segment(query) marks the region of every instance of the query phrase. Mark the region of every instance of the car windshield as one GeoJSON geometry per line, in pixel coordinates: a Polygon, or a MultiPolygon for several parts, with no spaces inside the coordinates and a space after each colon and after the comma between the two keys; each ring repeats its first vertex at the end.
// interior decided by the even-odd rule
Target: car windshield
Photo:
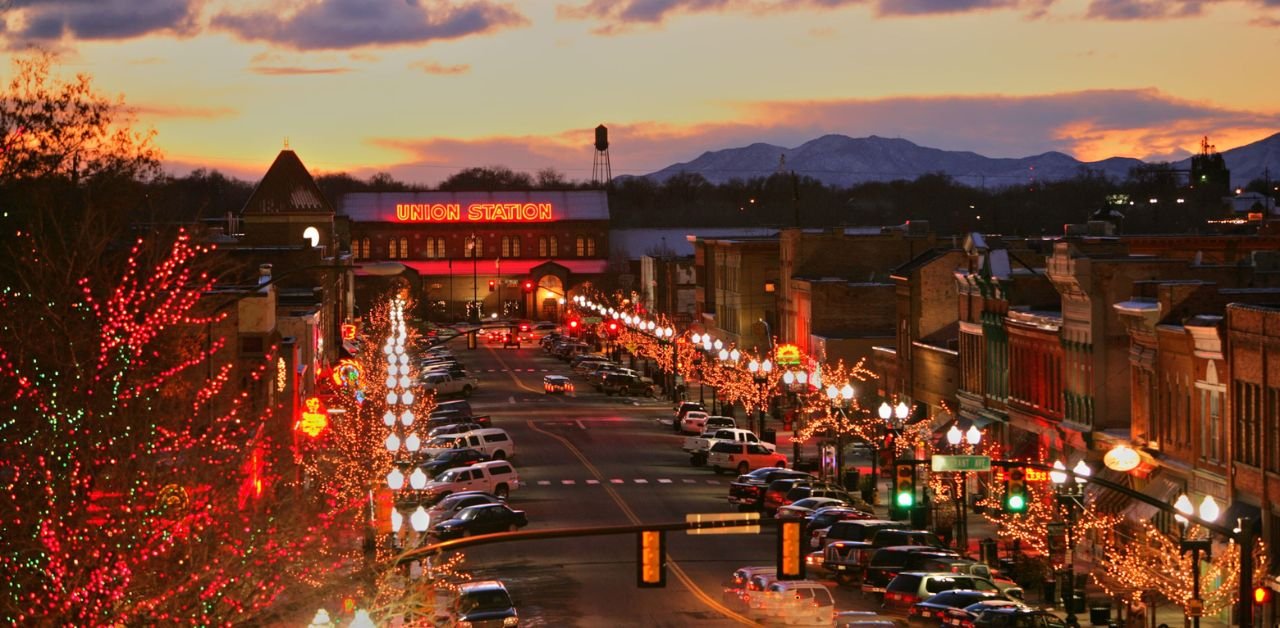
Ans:
{"type": "Polygon", "coordinates": [[[454,436],[439,436],[427,442],[426,448],[431,449],[446,449],[454,447],[454,436]]]}
{"type": "Polygon", "coordinates": [[[458,470],[449,470],[440,475],[438,479],[439,482],[452,482],[456,480],[459,472],[458,470]]]}
{"type": "Polygon", "coordinates": [[[459,610],[465,613],[475,611],[498,610],[504,610],[512,607],[512,603],[506,591],[501,589],[487,589],[467,593],[459,600],[459,610]]]}

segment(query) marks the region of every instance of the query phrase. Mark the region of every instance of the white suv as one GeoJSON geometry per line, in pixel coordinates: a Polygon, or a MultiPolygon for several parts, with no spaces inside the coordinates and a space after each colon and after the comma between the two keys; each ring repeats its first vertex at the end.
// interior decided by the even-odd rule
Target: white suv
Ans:
{"type": "Polygon", "coordinates": [[[424,492],[432,503],[450,494],[462,491],[477,490],[489,492],[503,500],[513,491],[519,488],[520,482],[518,474],[508,461],[502,460],[492,460],[464,467],[447,470],[426,484],[424,492]]]}

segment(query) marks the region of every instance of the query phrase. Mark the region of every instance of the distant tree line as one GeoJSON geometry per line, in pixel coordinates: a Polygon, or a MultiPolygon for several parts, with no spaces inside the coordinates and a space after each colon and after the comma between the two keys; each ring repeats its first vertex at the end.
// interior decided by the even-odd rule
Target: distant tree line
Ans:
{"type": "MultiPolygon", "coordinates": [[[[1135,169],[1123,182],[1085,172],[1071,179],[1015,186],[979,188],[963,185],[943,173],[926,174],[913,180],[864,183],[848,187],[829,186],[811,177],[787,173],[715,184],[696,173],[680,173],[660,183],[643,177],[619,177],[608,189],[612,222],[619,227],[819,227],[896,225],[909,220],[925,220],[939,233],[981,232],[1026,235],[1060,235],[1065,224],[1083,223],[1108,206],[1123,216],[1121,231],[1152,233],[1192,232],[1205,229],[1205,219],[1224,216],[1223,191],[1189,187],[1184,176],[1165,163],[1135,169]]],[[[465,168],[433,187],[396,180],[388,173],[376,173],[366,180],[344,173],[318,175],[317,182],[323,193],[334,202],[344,194],[358,192],[550,190],[593,189],[588,182],[573,181],[551,168],[532,175],[500,166],[465,168]]],[[[183,177],[161,177],[148,201],[174,209],[180,219],[218,218],[242,208],[254,184],[229,178],[215,171],[197,170],[183,177]]],[[[1260,180],[1249,183],[1246,189],[1266,193],[1266,183],[1260,180]]]]}

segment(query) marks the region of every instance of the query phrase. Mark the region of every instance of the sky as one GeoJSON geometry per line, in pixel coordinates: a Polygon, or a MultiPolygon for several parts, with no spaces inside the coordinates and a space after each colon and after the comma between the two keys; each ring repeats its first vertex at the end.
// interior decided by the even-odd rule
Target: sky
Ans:
{"type": "Polygon", "coordinates": [[[1221,151],[1280,132],[1280,84],[1273,69],[1280,56],[1280,0],[516,0],[7,0],[0,14],[0,40],[9,58],[35,47],[58,53],[60,75],[88,74],[99,93],[122,96],[140,128],[154,130],[168,170],[179,175],[201,167],[256,182],[286,142],[315,175],[342,172],[362,177],[385,171],[402,180],[432,185],[465,168],[500,165],[528,173],[551,167],[573,180],[591,179],[595,126],[608,126],[612,175],[649,173],[710,151],[764,142],[790,148],[826,134],[897,137],[937,149],[973,151],[990,157],[1025,157],[1056,149],[1088,162],[1114,156],[1170,161],[1198,151],[1203,135],[1221,151]]]}

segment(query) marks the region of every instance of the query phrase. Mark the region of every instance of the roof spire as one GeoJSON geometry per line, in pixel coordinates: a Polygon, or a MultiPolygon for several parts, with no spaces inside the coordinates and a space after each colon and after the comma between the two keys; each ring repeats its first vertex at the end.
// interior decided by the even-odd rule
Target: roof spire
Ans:
{"type": "Polygon", "coordinates": [[[286,135],[283,139],[283,148],[286,150],[290,149],[289,144],[289,139],[286,135]]]}

